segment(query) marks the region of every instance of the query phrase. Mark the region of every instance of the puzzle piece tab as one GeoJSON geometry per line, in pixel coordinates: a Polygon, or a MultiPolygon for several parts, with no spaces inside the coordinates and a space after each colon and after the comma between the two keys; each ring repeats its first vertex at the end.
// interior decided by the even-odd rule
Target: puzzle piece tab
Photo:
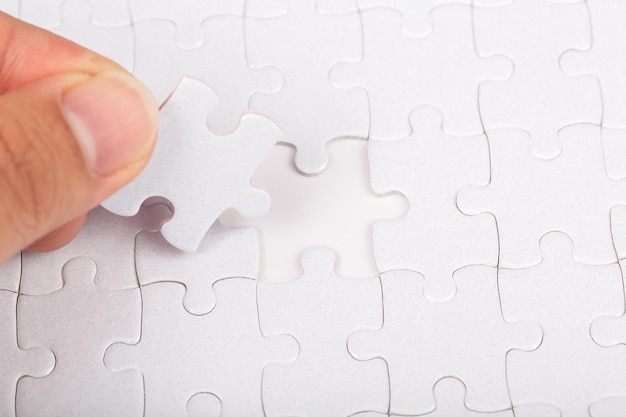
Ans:
{"type": "Polygon", "coordinates": [[[297,344],[289,335],[268,339],[261,334],[257,312],[256,293],[256,281],[248,279],[234,278],[218,281],[214,287],[217,298],[215,309],[207,315],[195,316],[185,311],[182,304],[185,288],[178,283],[157,283],[143,287],[143,324],[141,341],[135,346],[116,344],[110,347],[105,357],[105,364],[114,371],[133,369],[141,371],[145,385],[145,416],[186,416],[188,399],[198,392],[209,392],[221,399],[222,403],[221,417],[264,416],[261,394],[262,369],[271,362],[289,362],[295,359],[297,352],[297,344]]]}
{"type": "Polygon", "coordinates": [[[113,374],[103,366],[103,355],[112,341],[135,343],[139,340],[141,321],[141,297],[138,289],[118,291],[100,289],[94,285],[94,278],[98,273],[95,263],[87,258],[74,258],[66,263],[63,269],[64,287],[52,294],[36,296],[20,295],[17,307],[19,343],[26,348],[42,346],[50,349],[56,360],[54,371],[45,378],[25,378],[20,381],[17,391],[17,414],[21,416],[42,416],[140,416],[142,411],[143,385],[139,374],[113,374]]]}
{"type": "Polygon", "coordinates": [[[205,123],[206,114],[218,103],[215,93],[203,83],[190,79],[184,79],[160,112],[159,137],[152,159],[137,178],[104,202],[102,206],[118,215],[131,216],[136,214],[141,204],[150,197],[159,197],[166,200],[173,206],[174,216],[162,226],[161,231],[166,240],[181,250],[192,251],[197,249],[207,231],[226,208],[233,207],[246,216],[257,216],[267,211],[270,205],[269,194],[251,187],[250,179],[254,171],[280,137],[282,132],[272,121],[260,115],[247,114],[242,117],[239,127],[231,135],[219,137],[209,132],[205,123]]]}

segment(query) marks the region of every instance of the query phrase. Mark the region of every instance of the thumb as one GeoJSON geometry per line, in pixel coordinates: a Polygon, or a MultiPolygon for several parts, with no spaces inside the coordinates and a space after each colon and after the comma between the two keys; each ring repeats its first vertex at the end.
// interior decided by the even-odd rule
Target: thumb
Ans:
{"type": "Polygon", "coordinates": [[[150,93],[130,75],[120,71],[108,71],[95,75],[79,72],[70,72],[47,76],[0,95],[0,262],[49,233],[83,214],[135,177],[146,164],[155,145],[158,111],[150,93]]]}

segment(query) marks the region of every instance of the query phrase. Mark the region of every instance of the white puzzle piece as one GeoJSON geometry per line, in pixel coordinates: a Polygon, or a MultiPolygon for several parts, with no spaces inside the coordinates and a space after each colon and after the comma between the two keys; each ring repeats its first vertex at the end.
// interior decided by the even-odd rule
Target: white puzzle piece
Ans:
{"type": "Polygon", "coordinates": [[[541,259],[538,241],[545,233],[555,230],[566,232],[574,240],[574,257],[577,261],[589,264],[600,265],[616,261],[611,234],[609,211],[613,205],[626,201],[626,184],[622,181],[612,181],[606,176],[602,151],[600,126],[582,124],[569,126],[561,130],[560,136],[563,146],[562,153],[552,160],[539,160],[530,153],[531,137],[528,132],[516,129],[496,129],[488,132],[492,165],[492,181],[487,187],[469,186],[459,192],[458,205],[461,211],[470,215],[485,212],[493,213],[498,221],[500,245],[500,266],[508,268],[523,268],[537,264],[541,259]]]}
{"type": "Polygon", "coordinates": [[[272,365],[265,368],[263,380],[263,396],[265,410],[268,416],[282,416],[293,415],[313,417],[346,416],[362,411],[386,412],[388,405],[388,392],[387,368],[383,360],[360,362],[351,357],[346,347],[348,336],[357,329],[375,329],[383,324],[380,283],[377,278],[350,279],[337,276],[333,270],[336,258],[332,250],[322,247],[313,247],[304,252],[301,258],[304,273],[298,280],[284,283],[259,282],[259,315],[262,330],[268,335],[291,334],[298,340],[300,350],[297,360],[287,365],[272,365]]]}
{"type": "Polygon", "coordinates": [[[245,0],[143,0],[127,0],[130,4],[130,8],[134,22],[142,22],[150,20],[169,20],[175,24],[176,30],[171,40],[181,47],[187,49],[199,47],[205,40],[202,27],[204,22],[211,17],[223,15],[243,16],[245,0]]]}
{"type": "Polygon", "coordinates": [[[586,4],[590,13],[592,36],[592,41],[589,49],[585,51],[569,51],[562,56],[561,64],[565,71],[573,75],[589,74],[598,78],[602,92],[602,125],[607,127],[626,128],[626,78],[624,74],[626,70],[626,58],[622,53],[626,48],[626,28],[623,24],[622,16],[626,15],[626,3],[619,0],[588,0],[586,4]]]}
{"type": "Polygon", "coordinates": [[[541,263],[529,269],[513,270],[503,269],[499,270],[499,284],[504,316],[507,320],[532,320],[541,325],[544,335],[541,346],[533,352],[510,351],[507,357],[508,382],[513,404],[536,402],[553,404],[561,409],[563,417],[587,416],[589,405],[610,393],[614,395],[626,395],[626,349],[601,348],[590,336],[590,326],[595,317],[602,315],[617,315],[623,313],[624,303],[622,278],[619,267],[616,263],[603,266],[593,266],[577,263],[572,258],[572,242],[567,235],[560,233],[551,233],[544,236],[541,241],[543,259],[541,263]]]}
{"type": "Polygon", "coordinates": [[[196,252],[180,251],[168,243],[158,232],[142,232],[137,236],[136,251],[136,261],[137,275],[142,286],[161,281],[170,281],[182,283],[186,289],[183,303],[186,310],[195,315],[208,314],[215,306],[215,296],[212,291],[213,284],[220,279],[233,277],[258,278],[260,261],[258,232],[251,228],[227,229],[218,221],[209,230],[196,252]]]}
{"type": "Polygon", "coordinates": [[[412,415],[427,413],[435,409],[433,387],[439,379],[448,376],[458,377],[467,387],[465,402],[467,408],[484,412],[499,411],[510,407],[505,367],[505,356],[510,349],[533,350],[541,343],[541,329],[531,322],[508,322],[503,319],[499,302],[496,268],[484,266],[469,266],[457,271],[454,275],[457,291],[454,297],[448,301],[440,303],[431,302],[424,296],[425,280],[420,274],[412,271],[392,271],[381,275],[384,311],[384,325],[377,331],[359,331],[350,336],[347,349],[358,359],[382,358],[388,363],[390,380],[391,414],[412,415]]]}
{"type": "MultiPolygon", "coordinates": [[[[55,27],[61,24],[62,16],[62,6],[67,0],[20,0],[20,18],[35,25],[48,29],[55,27]]],[[[93,12],[90,16],[90,20],[97,26],[115,26],[130,25],[131,21],[129,11],[128,0],[87,0],[92,7],[93,12]]]]}
{"type": "Polygon", "coordinates": [[[9,291],[0,290],[0,397],[0,415],[8,417],[14,417],[16,409],[16,385],[27,380],[25,376],[41,378],[51,373],[55,365],[55,359],[53,353],[43,347],[29,348],[16,340],[17,331],[16,316],[16,310],[17,294],[9,291]]]}
{"type": "Polygon", "coordinates": [[[233,207],[246,216],[258,216],[269,210],[270,202],[268,194],[251,186],[250,179],[254,171],[281,136],[280,129],[268,119],[259,115],[247,114],[242,117],[239,127],[229,136],[216,136],[209,131],[204,119],[217,102],[216,94],[203,83],[190,79],[184,79],[160,112],[159,137],[152,159],[138,177],[103,203],[103,207],[119,215],[130,216],[136,214],[142,202],[151,197],[160,197],[167,200],[174,208],[174,216],[162,226],[161,231],[166,240],[181,250],[192,251],[197,249],[207,231],[226,208],[233,207]]]}
{"type": "MultiPolygon", "coordinates": [[[[464,384],[459,379],[452,377],[447,377],[437,381],[434,387],[434,394],[437,405],[434,411],[423,416],[428,417],[485,417],[485,413],[477,412],[469,409],[465,406],[466,388],[464,384]]],[[[510,409],[492,412],[487,415],[490,417],[514,417],[513,413],[510,409]]]]}
{"type": "Polygon", "coordinates": [[[192,49],[181,49],[174,40],[176,26],[170,21],[149,21],[134,24],[136,50],[133,74],[148,86],[160,106],[169,97],[184,77],[190,77],[203,82],[211,87],[218,96],[218,101],[207,117],[207,123],[212,132],[221,135],[226,134],[236,129],[242,114],[248,107],[250,95],[256,91],[271,93],[277,91],[282,83],[282,75],[273,68],[251,69],[246,62],[243,18],[234,16],[218,16],[206,20],[201,28],[205,40],[202,45],[192,49]]]}
{"type": "Polygon", "coordinates": [[[480,87],[479,98],[481,115],[487,130],[503,127],[514,127],[527,130],[532,136],[532,153],[545,159],[555,157],[560,152],[561,144],[558,133],[563,127],[576,123],[600,123],[602,109],[599,86],[595,77],[573,77],[565,75],[559,64],[559,56],[569,48],[587,49],[591,42],[591,37],[586,3],[581,1],[569,4],[559,4],[544,0],[512,1],[504,7],[474,8],[473,15],[476,49],[481,56],[505,55],[515,63],[515,72],[509,80],[501,83],[486,82],[480,87]]]}
{"type": "MultiPolygon", "coordinates": [[[[284,85],[280,92],[273,94],[255,93],[250,99],[250,108],[273,119],[284,131],[283,141],[291,144],[297,148],[296,165],[304,174],[317,174],[325,168],[328,160],[325,145],[333,139],[348,137],[368,138],[369,113],[367,94],[361,89],[339,90],[329,82],[328,74],[333,65],[340,61],[358,61],[362,54],[362,43],[360,19],[357,13],[335,16],[321,14],[316,11],[315,0],[290,0],[288,14],[274,19],[246,18],[246,47],[249,64],[254,68],[276,66],[284,75],[284,85]]],[[[255,0],[249,0],[252,8],[255,0]]]]}
{"type": "Polygon", "coordinates": [[[22,281],[20,290],[22,294],[35,295],[50,294],[61,289],[63,285],[62,269],[66,262],[75,257],[86,257],[94,261],[99,271],[96,278],[96,286],[108,289],[129,289],[138,287],[134,253],[136,234],[142,230],[158,230],[162,222],[172,215],[165,205],[156,204],[142,207],[138,214],[128,218],[117,216],[100,207],[91,210],[87,216],[84,226],[73,240],[60,249],[46,253],[24,252],[22,256],[22,281]]]}
{"type": "Polygon", "coordinates": [[[134,55],[133,28],[128,22],[124,24],[103,26],[93,23],[91,19],[93,9],[90,2],[86,0],[65,0],[61,7],[62,16],[59,24],[49,29],[53,32],[64,37],[114,61],[130,72],[133,67],[134,55]]]}
{"type": "Polygon", "coordinates": [[[4,290],[14,292],[18,292],[20,284],[22,269],[22,255],[18,253],[4,262],[5,263],[0,263],[0,290],[4,290]]]}
{"type": "Polygon", "coordinates": [[[324,12],[344,13],[375,8],[390,8],[399,11],[403,16],[403,22],[402,26],[405,34],[412,37],[424,37],[431,33],[432,29],[432,24],[430,14],[434,8],[447,4],[455,4],[470,5],[472,0],[422,0],[418,1],[412,0],[357,0],[358,7],[344,0],[318,0],[318,8],[324,12]]]}
{"type": "Polygon", "coordinates": [[[483,131],[479,114],[477,98],[479,84],[488,79],[504,79],[508,77],[512,69],[509,61],[501,57],[482,58],[476,54],[472,34],[471,7],[467,6],[449,5],[432,10],[433,32],[425,38],[411,38],[401,33],[402,15],[395,10],[379,9],[362,11],[364,38],[364,56],[361,62],[349,64],[343,63],[333,68],[330,74],[331,80],[339,87],[362,87],[366,89],[370,98],[371,114],[370,138],[378,139],[398,139],[410,136],[409,115],[416,106],[428,104],[438,108],[446,115],[443,130],[448,133],[465,135],[478,134],[483,131]]]}
{"type": "Polygon", "coordinates": [[[139,340],[141,323],[141,297],[139,289],[116,291],[98,288],[94,283],[94,278],[98,273],[95,263],[87,258],[74,258],[64,265],[63,271],[64,287],[53,294],[38,296],[20,295],[17,306],[19,343],[24,347],[45,346],[51,350],[56,360],[56,364],[51,374],[45,378],[25,378],[20,381],[17,391],[17,416],[129,416],[141,416],[143,389],[141,378],[133,374],[114,374],[104,367],[103,356],[108,346],[113,342],[135,343],[139,340]]]}
{"type": "Polygon", "coordinates": [[[176,283],[155,283],[142,288],[143,299],[142,336],[138,344],[133,346],[118,344],[111,346],[105,355],[105,363],[113,372],[132,368],[142,372],[145,386],[145,416],[186,416],[188,398],[199,392],[211,392],[222,400],[221,417],[265,416],[262,406],[261,387],[263,368],[271,362],[292,362],[297,356],[297,344],[291,336],[284,336],[268,339],[261,334],[257,312],[256,293],[256,281],[240,278],[219,280],[214,287],[217,298],[215,309],[207,315],[195,316],[187,313],[183,307],[184,286],[176,283]]]}
{"type": "Polygon", "coordinates": [[[383,218],[398,218],[406,212],[406,199],[398,195],[378,195],[373,192],[368,181],[367,141],[351,139],[333,142],[327,147],[331,152],[331,159],[327,168],[320,174],[313,176],[305,176],[298,173],[293,161],[294,149],[287,146],[276,146],[254,174],[253,183],[270,194],[272,199],[272,206],[266,215],[253,219],[247,219],[228,210],[220,219],[229,227],[253,226],[259,229],[261,248],[261,278],[273,281],[292,281],[301,275],[300,258],[303,251],[312,246],[328,246],[338,254],[337,273],[342,276],[354,277],[375,275],[379,272],[375,262],[371,237],[371,228],[374,221],[383,218]]]}
{"type": "Polygon", "coordinates": [[[490,214],[472,217],[461,214],[456,205],[456,196],[459,189],[468,184],[488,185],[490,174],[488,142],[485,135],[467,136],[451,136],[442,132],[443,115],[434,108],[427,107],[415,110],[411,115],[412,134],[409,138],[393,141],[369,140],[369,158],[373,190],[378,193],[387,193],[396,190],[407,196],[411,205],[409,213],[401,220],[382,220],[375,223],[373,230],[373,240],[376,263],[380,272],[404,269],[420,272],[426,279],[425,290],[426,296],[433,301],[442,301],[455,295],[453,272],[464,266],[474,264],[497,265],[498,249],[498,239],[495,220],[490,214]]]}
{"type": "Polygon", "coordinates": [[[211,393],[204,392],[195,394],[187,401],[187,413],[188,417],[220,417],[222,406],[221,400],[218,397],[211,393]]]}

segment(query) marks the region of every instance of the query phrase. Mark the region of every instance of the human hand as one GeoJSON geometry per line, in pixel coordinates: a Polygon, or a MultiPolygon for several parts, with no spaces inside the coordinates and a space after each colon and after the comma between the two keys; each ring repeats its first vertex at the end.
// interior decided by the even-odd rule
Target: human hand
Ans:
{"type": "Polygon", "coordinates": [[[158,110],[149,91],[117,64],[58,36],[20,21],[0,12],[0,263],[23,248],[38,251],[48,251],[62,246],[72,239],[83,224],[86,212],[134,178],[145,166],[155,146],[158,110]]]}

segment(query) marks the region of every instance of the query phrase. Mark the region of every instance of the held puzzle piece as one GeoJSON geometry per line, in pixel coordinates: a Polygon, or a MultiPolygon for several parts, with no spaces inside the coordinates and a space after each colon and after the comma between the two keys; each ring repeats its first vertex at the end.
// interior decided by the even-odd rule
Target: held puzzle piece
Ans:
{"type": "Polygon", "coordinates": [[[408,417],[623,417],[626,413],[626,326],[623,266],[626,253],[626,103],[624,3],[616,0],[0,0],[0,9],[66,36],[114,59],[149,85],[161,107],[160,137],[153,160],[141,177],[104,204],[125,218],[99,208],[92,211],[76,240],[51,254],[18,254],[0,267],[1,326],[0,349],[0,417],[52,416],[189,417],[408,417]],[[247,215],[267,215],[228,223],[232,207],[247,215]],[[169,204],[139,208],[145,200],[169,204]]]}
{"type": "Polygon", "coordinates": [[[270,198],[266,192],[253,188],[250,184],[250,178],[256,168],[281,136],[280,129],[268,119],[259,115],[247,114],[242,117],[239,127],[230,135],[222,137],[211,134],[205,123],[206,114],[218,103],[215,93],[207,86],[193,79],[184,79],[160,111],[159,138],[152,159],[138,177],[103,203],[103,207],[118,215],[131,216],[136,214],[141,204],[150,197],[161,197],[172,205],[174,213],[171,219],[160,228],[166,240],[181,250],[196,251],[205,234],[226,208],[233,207],[246,216],[258,216],[269,210],[270,198]]]}

